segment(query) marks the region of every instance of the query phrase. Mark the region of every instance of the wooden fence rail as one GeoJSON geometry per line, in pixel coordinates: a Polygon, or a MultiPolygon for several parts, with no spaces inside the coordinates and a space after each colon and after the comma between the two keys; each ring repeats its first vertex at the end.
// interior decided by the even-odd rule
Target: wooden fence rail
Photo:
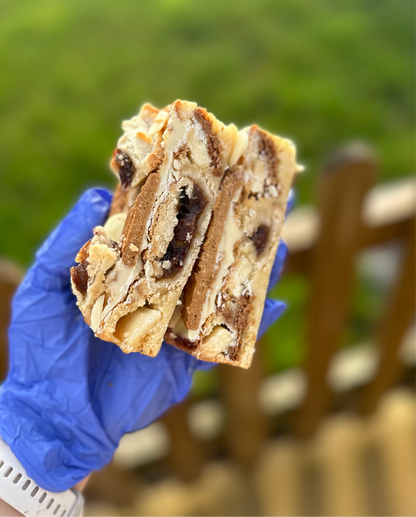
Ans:
{"type": "Polygon", "coordinates": [[[391,295],[386,305],[384,313],[380,321],[375,341],[381,350],[381,357],[376,375],[365,391],[359,408],[361,412],[366,413],[373,411],[382,395],[394,382],[398,376],[401,368],[399,358],[399,347],[410,322],[415,315],[416,300],[415,293],[416,280],[415,275],[416,260],[415,251],[416,246],[415,239],[415,219],[409,227],[409,233],[404,256],[397,281],[393,288],[391,295]]]}
{"type": "MultiPolygon", "coordinates": [[[[374,410],[381,396],[398,378],[400,367],[398,348],[415,314],[415,257],[414,229],[416,208],[416,184],[413,178],[374,187],[378,166],[376,159],[370,150],[361,145],[343,147],[331,157],[320,179],[318,208],[301,207],[290,214],[284,226],[283,237],[290,251],[284,274],[302,274],[309,278],[311,286],[308,312],[307,357],[303,367],[307,382],[306,396],[294,422],[293,433],[300,438],[312,435],[332,406],[333,394],[328,386],[328,368],[340,343],[349,315],[355,263],[358,253],[364,249],[396,241],[401,243],[406,250],[398,279],[394,284],[390,298],[380,319],[379,330],[373,341],[381,349],[381,358],[376,375],[361,395],[357,412],[366,413],[374,410]]],[[[220,383],[226,418],[225,437],[228,454],[244,467],[252,463],[267,437],[268,419],[260,410],[258,393],[265,374],[262,355],[257,352],[251,370],[246,372],[226,367],[221,370],[220,383]]]]}

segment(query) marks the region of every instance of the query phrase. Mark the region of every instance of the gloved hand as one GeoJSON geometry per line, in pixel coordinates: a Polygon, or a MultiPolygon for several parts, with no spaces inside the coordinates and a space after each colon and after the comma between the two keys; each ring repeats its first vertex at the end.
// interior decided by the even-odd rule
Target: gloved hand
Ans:
{"type": "MultiPolygon", "coordinates": [[[[135,354],[125,355],[116,345],[99,340],[85,323],[71,290],[69,270],[79,249],[92,235],[92,228],[104,222],[111,203],[111,196],[106,190],[91,190],[86,192],[78,203],[38,251],[35,263],[28,272],[13,301],[12,320],[9,334],[10,346],[10,369],[7,379],[0,390],[0,435],[9,445],[30,476],[43,488],[53,491],[62,491],[73,486],[94,470],[98,470],[110,461],[123,434],[145,427],[160,416],[169,406],[183,399],[189,390],[194,369],[206,369],[212,366],[164,343],[156,358],[135,354]]],[[[266,303],[259,336],[274,322],[284,309],[284,304],[269,299],[266,303]]],[[[279,248],[271,279],[271,286],[277,279],[285,254],[285,246],[279,248]]]]}

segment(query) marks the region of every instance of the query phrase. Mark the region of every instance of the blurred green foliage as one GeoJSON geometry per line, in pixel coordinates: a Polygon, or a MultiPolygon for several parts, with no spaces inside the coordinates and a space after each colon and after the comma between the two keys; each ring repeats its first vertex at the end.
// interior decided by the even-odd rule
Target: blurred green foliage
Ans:
{"type": "Polygon", "coordinates": [[[292,138],[298,144],[300,160],[309,167],[298,187],[300,201],[311,200],[316,170],[328,151],[346,139],[364,138],[374,143],[381,154],[383,178],[414,172],[414,0],[349,0],[341,2],[330,0],[275,0],[194,2],[190,0],[172,0],[103,2],[99,1],[1,0],[0,5],[0,159],[1,169],[0,222],[2,229],[1,252],[27,265],[40,241],[85,187],[92,185],[113,185],[107,163],[120,131],[121,120],[134,114],[145,100],[161,107],[178,97],[197,101],[225,121],[243,125],[255,121],[266,128],[292,138]]]}
{"type": "MultiPolygon", "coordinates": [[[[299,203],[313,200],[315,178],[327,153],[345,140],[362,139],[372,142],[381,157],[381,180],[414,172],[414,82],[415,60],[414,37],[414,0],[255,0],[202,1],[170,0],[104,2],[100,0],[0,0],[0,223],[2,230],[0,252],[27,267],[41,241],[86,187],[97,185],[114,187],[107,163],[120,133],[120,121],[135,114],[142,103],[148,101],[162,107],[177,98],[195,100],[225,122],[234,122],[241,126],[253,122],[294,140],[298,146],[300,162],[307,166],[307,171],[300,179],[297,187],[299,203]]],[[[280,328],[291,328],[271,364],[277,367],[295,360],[284,352],[301,339],[302,326],[296,324],[305,299],[305,280],[293,278],[284,281],[274,294],[289,300],[290,306],[280,328]]]]}

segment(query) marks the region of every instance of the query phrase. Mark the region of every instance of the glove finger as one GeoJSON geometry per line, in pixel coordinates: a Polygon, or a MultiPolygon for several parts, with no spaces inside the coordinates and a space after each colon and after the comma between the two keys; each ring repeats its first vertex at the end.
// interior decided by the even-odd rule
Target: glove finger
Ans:
{"type": "Polygon", "coordinates": [[[134,430],[145,427],[158,418],[173,404],[177,403],[182,400],[187,394],[191,386],[192,378],[197,360],[196,358],[164,342],[158,355],[152,360],[157,362],[157,373],[161,373],[162,375],[157,384],[157,389],[154,390],[151,400],[146,404],[141,412],[137,412],[137,419],[132,428],[134,430]]]}
{"type": "Polygon", "coordinates": [[[92,231],[94,227],[103,223],[109,210],[112,196],[106,189],[92,189],[85,192],[79,201],[66,217],[51,234],[40,248],[36,255],[36,265],[40,266],[50,274],[63,277],[69,277],[68,269],[74,264],[76,254],[80,249],[92,236],[92,231]]]}
{"type": "Polygon", "coordinates": [[[274,263],[271,271],[268,288],[268,293],[271,288],[275,285],[280,275],[284,262],[285,258],[287,254],[287,247],[285,243],[281,239],[279,245],[274,263]]]}
{"type": "Polygon", "coordinates": [[[286,307],[285,303],[280,301],[274,300],[267,298],[266,300],[262,318],[260,323],[259,330],[257,336],[259,340],[266,331],[281,315],[286,307]]]}

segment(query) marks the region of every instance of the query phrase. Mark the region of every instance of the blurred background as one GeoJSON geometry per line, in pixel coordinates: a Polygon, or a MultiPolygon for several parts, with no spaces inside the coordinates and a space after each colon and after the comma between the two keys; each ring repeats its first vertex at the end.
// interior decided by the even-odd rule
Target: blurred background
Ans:
{"type": "Polygon", "coordinates": [[[415,2],[411,0],[255,0],[194,2],[190,0],[102,1],[0,0],[0,291],[1,369],[5,372],[10,297],[40,243],[86,188],[99,185],[112,189],[116,186],[107,164],[121,131],[121,121],[134,115],[144,101],[162,107],[178,98],[196,101],[225,123],[256,124],[296,142],[299,160],[307,168],[296,183],[297,205],[285,224],[284,237],[291,251],[282,279],[271,295],[289,303],[285,314],[258,345],[255,362],[248,372],[229,367],[197,374],[190,398],[152,426],[124,439],[112,464],[93,477],[86,490],[88,515],[415,515],[415,406],[414,402],[415,336],[414,222],[416,205],[415,162],[415,2]]]}

